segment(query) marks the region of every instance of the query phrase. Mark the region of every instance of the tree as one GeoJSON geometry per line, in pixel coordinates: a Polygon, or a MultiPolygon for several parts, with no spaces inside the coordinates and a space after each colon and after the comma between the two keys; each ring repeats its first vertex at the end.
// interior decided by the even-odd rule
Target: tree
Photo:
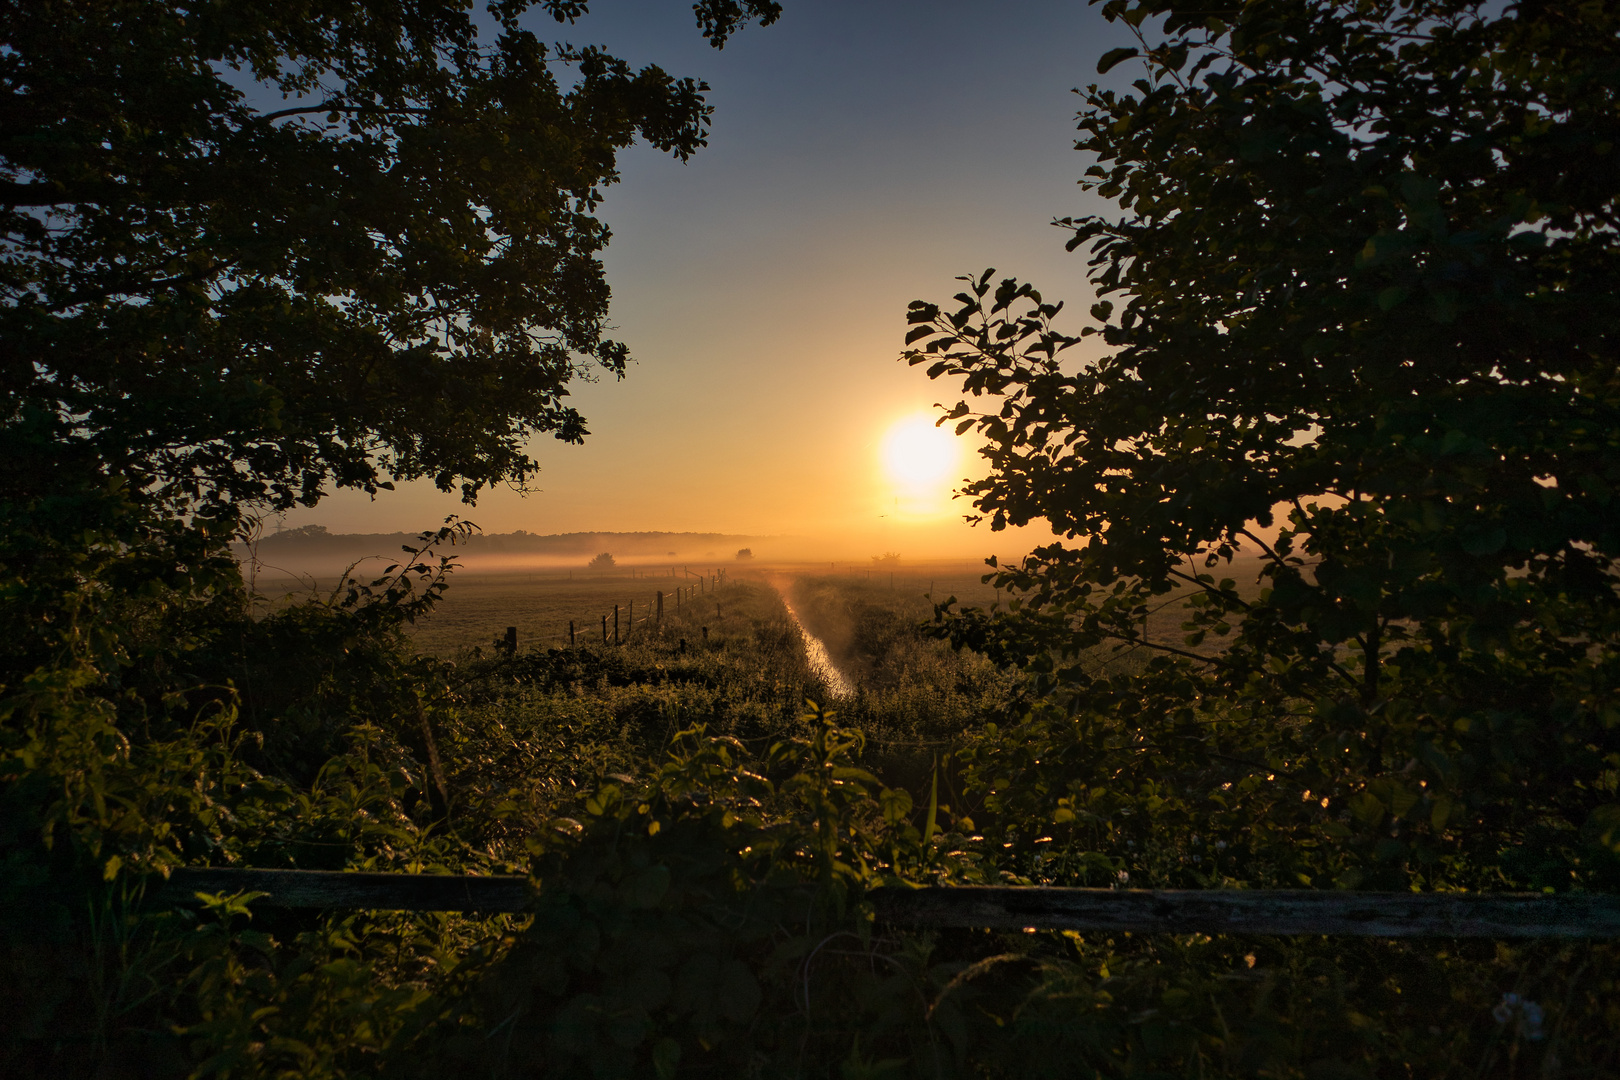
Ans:
{"type": "Polygon", "coordinates": [[[587,564],[587,569],[602,573],[608,572],[616,567],[616,561],[610,552],[603,552],[593,557],[587,564]]]}
{"type": "Polygon", "coordinates": [[[741,548],[736,554],[737,561],[748,561],[754,558],[751,548],[741,548]]]}
{"type": "MultiPolygon", "coordinates": [[[[907,358],[996,406],[958,403],[948,417],[986,437],[989,475],[968,489],[994,528],[1044,520],[1063,538],[1000,577],[1025,597],[1018,616],[969,615],[953,624],[956,637],[1033,665],[1036,696],[1085,712],[1114,701],[1113,730],[1129,744],[1156,743],[1128,767],[1206,781],[1220,758],[1289,764],[1306,793],[1364,800],[1344,881],[1412,882],[1445,853],[1477,883],[1498,872],[1525,885],[1613,880],[1614,794],[1602,779],[1619,759],[1616,560],[1620,553],[1620,389],[1617,272],[1620,268],[1620,16],[1605,6],[1523,2],[1506,10],[1452,0],[1265,0],[1214,8],[1171,0],[1112,0],[1103,11],[1138,32],[1142,47],[1105,54],[1099,70],[1139,56],[1145,72],[1129,92],[1085,90],[1078,148],[1095,158],[1084,182],[1123,213],[1060,221],[1090,253],[1094,323],[1073,336],[1057,327],[1060,307],[1019,281],[973,276],[952,311],[914,302],[907,358]],[[1109,641],[1160,657],[1133,680],[1103,679],[1076,658],[1109,641]],[[1143,621],[1174,592],[1190,595],[1184,636],[1147,638],[1143,621]],[[1249,589],[1212,571],[1254,556],[1259,587],[1249,589]],[[1426,823],[1396,843],[1385,830],[1404,821],[1426,823]],[[1217,715],[1238,725],[1219,737],[1202,724],[1217,715]],[[1464,820],[1488,824],[1463,839],[1447,831],[1464,820]],[[1078,361],[1085,340],[1101,340],[1103,356],[1078,361]],[[1128,708],[1099,688],[1130,685],[1128,708]]],[[[1322,838],[1295,807],[1301,838],[1322,838]]]]}
{"type": "MultiPolygon", "coordinates": [[[[638,71],[595,48],[548,47],[520,21],[531,6],[564,23],[586,10],[579,0],[489,0],[483,37],[470,6],[451,0],[340,0],[228,6],[179,0],[71,3],[0,5],[0,222],[7,254],[0,266],[0,420],[5,437],[0,494],[13,499],[114,477],[145,496],[219,508],[316,502],[328,484],[371,491],[422,476],[468,497],[495,481],[521,483],[536,470],[524,444],[537,431],[577,443],[587,428],[567,400],[567,383],[595,369],[622,376],[628,353],[604,334],[608,295],[598,255],[610,234],[593,215],[620,151],[638,137],[683,159],[705,143],[705,86],[650,66],[638,71]]],[[[747,21],[773,22],[781,8],[771,0],[698,0],[697,21],[716,48],[747,21]]]]}

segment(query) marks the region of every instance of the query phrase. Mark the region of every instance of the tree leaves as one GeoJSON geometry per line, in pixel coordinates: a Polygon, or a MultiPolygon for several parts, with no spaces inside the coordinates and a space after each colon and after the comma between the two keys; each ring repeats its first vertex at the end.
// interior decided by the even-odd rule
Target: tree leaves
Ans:
{"type": "MultiPolygon", "coordinates": [[[[527,441],[539,432],[577,443],[587,430],[565,387],[592,366],[622,376],[628,353],[606,335],[607,290],[598,257],[608,232],[592,215],[620,150],[639,138],[683,158],[702,146],[709,112],[700,84],[649,66],[639,71],[596,48],[551,50],[515,22],[528,3],[493,4],[502,29],[487,43],[467,6],[449,1],[345,0],[312,14],[300,7],[231,12],[202,5],[179,19],[161,5],[55,5],[0,15],[8,48],[0,74],[14,107],[0,154],[0,221],[11,256],[0,270],[0,332],[5,334],[5,490],[23,495],[68,486],[67,471],[124,478],[139,493],[184,505],[313,504],[330,484],[376,492],[396,479],[429,478],[470,498],[494,481],[524,482],[536,469],[527,441]],[[257,107],[262,96],[282,96],[286,107],[257,107]],[[577,77],[559,82],[558,65],[572,65],[577,77]]],[[[700,3],[698,21],[716,46],[748,20],[774,21],[778,4],[700,3]]],[[[582,4],[545,4],[556,19],[573,19],[582,4]]]]}
{"type": "Polygon", "coordinates": [[[1096,68],[1097,74],[1105,74],[1115,66],[1125,60],[1133,58],[1139,55],[1139,50],[1134,47],[1118,47],[1105,52],[1097,62],[1096,68]]]}
{"type": "MultiPolygon", "coordinates": [[[[1608,155],[1620,142],[1614,13],[1595,8],[1498,12],[1465,3],[1266,3],[1212,13],[1173,2],[1119,0],[1104,12],[1142,30],[1148,75],[1126,92],[1090,86],[1078,120],[1088,188],[1119,211],[1063,220],[1097,293],[1082,360],[1038,290],[1017,279],[975,274],[949,307],[913,302],[905,358],[963,390],[946,415],[981,436],[987,474],[966,489],[990,526],[1043,524],[1061,538],[994,576],[1019,601],[1017,610],[951,612],[941,632],[1026,673],[1027,696],[1005,738],[986,738],[972,781],[988,809],[973,820],[1033,860],[1032,821],[1061,825],[1040,866],[1095,876],[1100,854],[1168,882],[1214,859],[1151,869],[1136,849],[1172,841],[1138,825],[1203,800],[1220,777],[1222,805],[1255,796],[1253,771],[1298,777],[1297,808],[1253,805],[1247,827],[1281,830],[1256,846],[1252,872],[1282,883],[1484,887],[1496,872],[1524,888],[1614,887],[1616,867],[1576,840],[1619,748],[1601,705],[1619,676],[1614,591],[1620,536],[1608,504],[1620,474],[1620,445],[1595,433],[1620,429],[1614,362],[1620,177],[1608,155]],[[1125,778],[1137,794],[1106,813],[1088,795],[1125,778]],[[1591,167],[1553,146],[1588,147],[1591,167]]],[[[1115,48],[1099,71],[1133,55],[1115,48]]]]}

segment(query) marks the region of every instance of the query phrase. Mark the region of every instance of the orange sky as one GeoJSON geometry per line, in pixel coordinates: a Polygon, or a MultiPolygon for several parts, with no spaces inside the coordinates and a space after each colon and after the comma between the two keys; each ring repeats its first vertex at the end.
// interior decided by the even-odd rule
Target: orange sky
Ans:
{"type": "Polygon", "coordinates": [[[536,441],[543,471],[530,495],[493,491],[470,509],[423,483],[370,499],[345,493],[288,515],[281,525],[323,524],[335,532],[417,530],[458,511],[490,532],[709,531],[801,537],[836,557],[1014,554],[1046,539],[1044,528],[1016,537],[962,524],[965,504],[947,499],[954,482],[981,469],[967,444],[928,480],[907,480],[884,462],[884,438],[892,427],[957,394],[898,361],[910,299],[946,301],[958,286],[953,277],[990,267],[1031,280],[1078,314],[1091,304],[1082,254],[1067,254],[1052,217],[1105,209],[1074,186],[1086,163],[1073,149],[1074,86],[1093,80],[1094,60],[1119,34],[1086,5],[1033,2],[1005,25],[982,19],[982,6],[965,2],[799,0],[775,27],[750,30],[717,55],[692,32],[685,4],[620,0],[568,36],[709,81],[715,112],[709,146],[685,165],[639,147],[622,158],[623,182],[609,189],[601,214],[615,234],[605,259],[616,331],[637,360],[626,380],[578,386],[575,399],[593,432],[582,447],[536,441]]]}

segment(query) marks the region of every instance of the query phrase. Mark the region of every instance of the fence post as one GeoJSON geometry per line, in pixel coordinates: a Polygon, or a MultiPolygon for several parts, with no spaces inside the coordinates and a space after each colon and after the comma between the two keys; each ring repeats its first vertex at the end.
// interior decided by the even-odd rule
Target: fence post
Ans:
{"type": "Polygon", "coordinates": [[[706,645],[708,642],[708,627],[706,626],[701,627],[703,641],[706,645]]]}
{"type": "Polygon", "coordinates": [[[601,619],[602,642],[604,646],[608,643],[607,616],[604,614],[601,619]]]}
{"type": "Polygon", "coordinates": [[[571,619],[569,622],[569,645],[571,648],[575,646],[575,622],[571,619]]]}
{"type": "Polygon", "coordinates": [[[615,646],[620,644],[620,610],[619,605],[615,604],[613,614],[613,638],[615,646]]]}
{"type": "Polygon", "coordinates": [[[663,603],[664,593],[660,590],[656,592],[656,621],[661,623],[663,615],[663,603]]]}

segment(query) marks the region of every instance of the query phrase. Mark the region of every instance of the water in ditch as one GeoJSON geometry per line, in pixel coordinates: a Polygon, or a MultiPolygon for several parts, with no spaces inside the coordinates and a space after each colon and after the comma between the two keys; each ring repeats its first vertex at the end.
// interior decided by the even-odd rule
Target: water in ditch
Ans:
{"type": "Polygon", "coordinates": [[[803,642],[809,666],[823,681],[832,697],[845,698],[854,696],[855,690],[853,685],[836,666],[832,661],[824,643],[817,637],[808,631],[789,598],[787,589],[777,582],[776,586],[789,615],[803,642]]]}

